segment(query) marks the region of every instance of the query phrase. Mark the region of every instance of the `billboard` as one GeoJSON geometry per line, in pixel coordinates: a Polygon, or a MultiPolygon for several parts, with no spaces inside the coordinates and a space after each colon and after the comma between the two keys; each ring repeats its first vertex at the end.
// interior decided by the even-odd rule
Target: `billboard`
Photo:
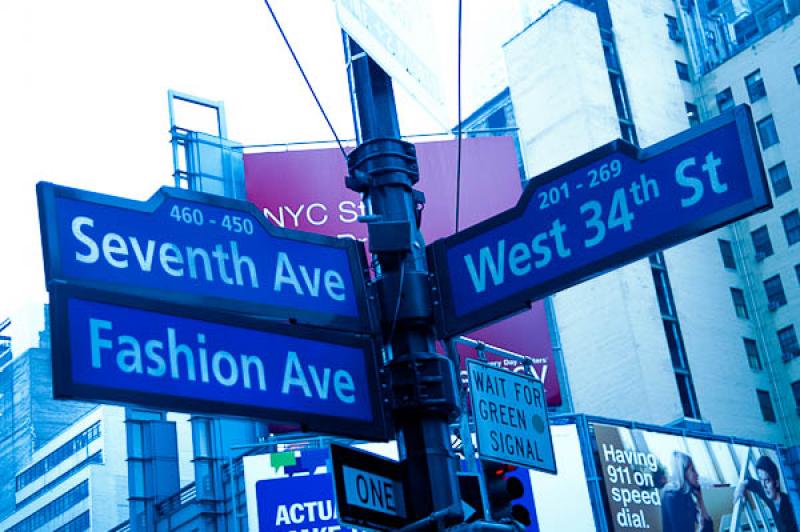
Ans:
{"type": "Polygon", "coordinates": [[[287,532],[299,530],[351,530],[339,524],[331,474],[327,470],[328,448],[283,452],[243,457],[248,523],[248,529],[252,531],[266,531],[287,532]]]}
{"type": "MultiPolygon", "coordinates": [[[[366,239],[366,225],[356,221],[365,211],[360,195],[345,188],[346,163],[337,148],[295,151],[248,153],[244,157],[247,199],[263,210],[265,217],[278,226],[345,238],[366,239]]],[[[515,205],[522,191],[513,139],[508,137],[463,138],[462,152],[460,228],[468,227],[515,205]]],[[[455,233],[457,142],[450,140],[416,144],[421,178],[417,186],[426,196],[421,228],[426,243],[455,233]]],[[[557,406],[562,403],[543,301],[536,301],[530,310],[469,334],[471,338],[533,358],[535,372],[545,385],[548,405],[557,406]]],[[[464,355],[474,351],[465,346],[459,346],[459,352],[464,355]]]]}
{"type": "Polygon", "coordinates": [[[593,428],[604,487],[609,528],[617,532],[646,529],[658,532],[685,530],[762,530],[771,531],[798,530],[775,449],[734,443],[729,440],[702,439],[673,434],[594,423],[593,428]]]}

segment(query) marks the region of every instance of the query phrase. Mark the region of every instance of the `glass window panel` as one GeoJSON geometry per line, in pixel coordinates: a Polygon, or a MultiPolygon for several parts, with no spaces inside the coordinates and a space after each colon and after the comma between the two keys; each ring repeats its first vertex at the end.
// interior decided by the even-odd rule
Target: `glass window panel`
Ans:
{"type": "Polygon", "coordinates": [[[800,413],[800,381],[794,381],[791,385],[793,396],[795,403],[795,405],[800,413]]]}
{"type": "Polygon", "coordinates": [[[763,420],[770,422],[775,422],[776,420],[775,414],[769,392],[764,390],[756,390],[758,399],[762,414],[763,420]]]}
{"type": "Polygon", "coordinates": [[[775,197],[779,197],[792,189],[791,179],[790,179],[787,168],[784,162],[782,162],[774,166],[769,169],[769,174],[772,185],[773,192],[775,197]]]}
{"type": "Polygon", "coordinates": [[[765,225],[751,232],[751,236],[757,261],[761,261],[774,253],[767,226],[765,225]]]}
{"type": "Polygon", "coordinates": [[[766,97],[766,90],[760,70],[756,70],[745,77],[745,82],[747,87],[747,91],[751,102],[755,102],[765,97],[766,97]]]}
{"type": "Polygon", "coordinates": [[[760,370],[762,369],[762,365],[756,342],[755,340],[748,338],[744,338],[743,340],[748,360],[749,366],[753,369],[760,370]]]}
{"type": "Polygon", "coordinates": [[[675,61],[676,69],[679,79],[686,81],[690,81],[689,69],[687,64],[679,61],[675,61]]]}
{"type": "Polygon", "coordinates": [[[723,262],[724,267],[727,269],[736,270],[736,263],[732,247],[732,244],[729,240],[719,239],[718,242],[723,262]]]}
{"type": "Polygon", "coordinates": [[[788,244],[790,246],[800,241],[800,212],[796,209],[781,217],[788,244]]]}
{"type": "Polygon", "coordinates": [[[780,142],[779,139],[776,127],[772,116],[770,115],[758,122],[757,127],[761,143],[762,149],[766,149],[780,142]]]}
{"type": "Polygon", "coordinates": [[[716,101],[718,108],[721,113],[725,111],[734,107],[735,103],[733,97],[732,92],[730,88],[725,89],[716,95],[716,101]]]}
{"type": "Polygon", "coordinates": [[[780,275],[776,275],[764,281],[764,285],[770,309],[771,311],[780,306],[787,304],[786,296],[783,287],[780,275]]]}
{"type": "Polygon", "coordinates": [[[744,292],[740,289],[734,288],[730,289],[731,294],[736,315],[741,318],[745,319],[749,319],[749,316],[744,296],[744,292]]]}
{"type": "Polygon", "coordinates": [[[798,341],[795,330],[793,325],[780,329],[777,333],[778,338],[783,354],[792,357],[800,356],[800,345],[798,345],[798,341]]]}

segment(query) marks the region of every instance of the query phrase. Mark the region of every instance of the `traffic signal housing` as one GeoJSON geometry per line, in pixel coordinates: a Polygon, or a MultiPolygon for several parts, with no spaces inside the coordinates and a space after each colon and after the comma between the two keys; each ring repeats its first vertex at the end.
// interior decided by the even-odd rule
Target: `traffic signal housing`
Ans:
{"type": "Polygon", "coordinates": [[[519,478],[510,474],[518,468],[516,466],[485,460],[481,460],[489,506],[488,513],[494,521],[499,521],[511,519],[520,523],[527,527],[533,522],[529,511],[524,505],[513,502],[525,495],[525,486],[519,478]]]}

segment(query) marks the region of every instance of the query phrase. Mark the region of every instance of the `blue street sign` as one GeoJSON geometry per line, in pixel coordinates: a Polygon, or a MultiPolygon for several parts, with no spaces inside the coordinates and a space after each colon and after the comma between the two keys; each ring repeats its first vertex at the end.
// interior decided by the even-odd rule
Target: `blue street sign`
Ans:
{"type": "Polygon", "coordinates": [[[406,462],[398,462],[364,451],[331,443],[330,447],[332,471],[341,522],[378,530],[394,530],[402,527],[415,520],[410,515],[405,503],[409,498],[407,491],[405,478],[407,474],[406,462]]]}
{"type": "Polygon", "coordinates": [[[250,203],[180,189],[162,188],[145,203],[42,183],[37,188],[48,285],[58,281],[119,292],[128,292],[163,301],[222,309],[333,329],[366,332],[374,331],[368,310],[365,284],[367,263],[363,243],[348,239],[340,239],[275,227],[250,203]]]}
{"type": "Polygon", "coordinates": [[[256,481],[256,495],[258,508],[259,531],[286,532],[297,532],[303,530],[331,531],[348,530],[339,524],[331,474],[324,474],[294,476],[256,481]]]}
{"type": "Polygon", "coordinates": [[[451,337],[505,317],[527,307],[533,301],[630,262],[772,206],[748,106],[739,108],[641,151],[619,139],[531,180],[516,207],[449,237],[433,243],[427,250],[441,295],[437,327],[442,337],[451,337]]]}
{"type": "Polygon", "coordinates": [[[389,439],[381,405],[376,366],[378,349],[371,336],[327,331],[322,339],[317,329],[198,307],[183,307],[128,295],[58,284],[51,286],[54,394],[56,398],[88,399],[151,406],[175,411],[204,412],[261,418],[300,424],[304,429],[371,439],[389,439]]]}

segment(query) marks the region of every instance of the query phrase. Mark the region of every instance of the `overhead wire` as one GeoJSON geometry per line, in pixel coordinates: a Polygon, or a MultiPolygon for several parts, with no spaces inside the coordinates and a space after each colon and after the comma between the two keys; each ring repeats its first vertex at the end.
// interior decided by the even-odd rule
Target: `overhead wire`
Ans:
{"type": "Polygon", "coordinates": [[[328,126],[331,131],[342,154],[346,160],[347,154],[342,143],[309,80],[287,37],[270,4],[269,0],[264,0],[265,4],[269,11],[277,27],[303,78],[328,126]]]}
{"type": "Polygon", "coordinates": [[[456,198],[455,221],[455,232],[459,231],[460,205],[461,183],[462,141],[462,88],[461,84],[462,68],[462,13],[463,9],[462,0],[458,0],[458,19],[457,42],[457,152],[456,175],[456,198]]]}

